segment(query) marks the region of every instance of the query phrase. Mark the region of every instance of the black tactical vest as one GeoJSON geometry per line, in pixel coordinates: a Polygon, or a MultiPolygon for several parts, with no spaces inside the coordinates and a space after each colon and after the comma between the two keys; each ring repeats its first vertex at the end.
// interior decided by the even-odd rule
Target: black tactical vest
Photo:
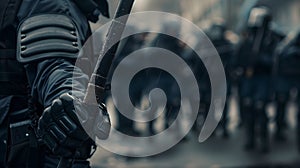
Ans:
{"type": "Polygon", "coordinates": [[[16,59],[16,40],[17,32],[16,34],[17,29],[18,21],[16,16],[18,12],[22,0],[0,0],[0,41],[0,95],[23,95],[27,94],[27,80],[25,71],[22,64],[19,63],[16,59]]]}

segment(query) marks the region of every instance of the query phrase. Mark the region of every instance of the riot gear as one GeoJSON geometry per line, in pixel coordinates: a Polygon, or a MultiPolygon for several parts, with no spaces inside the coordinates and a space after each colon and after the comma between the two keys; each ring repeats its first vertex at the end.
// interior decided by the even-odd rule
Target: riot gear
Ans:
{"type": "Polygon", "coordinates": [[[39,120],[38,127],[38,133],[44,141],[47,146],[51,149],[53,153],[67,158],[71,158],[86,159],[90,157],[90,145],[93,145],[94,143],[81,125],[85,126],[85,129],[91,130],[100,139],[107,139],[110,129],[110,123],[108,115],[104,106],[94,107],[88,106],[84,107],[83,103],[79,100],[69,94],[62,94],[59,98],[54,100],[51,106],[45,109],[42,116],[39,120]],[[100,121],[96,121],[97,115],[89,118],[82,118],[82,116],[86,116],[86,114],[101,114],[100,121]],[[94,128],[96,122],[99,124],[100,128],[94,128]],[[87,147],[83,147],[83,145],[87,145],[87,147]],[[78,149],[78,151],[74,151],[74,149],[78,149]],[[94,131],[92,129],[98,129],[94,131]],[[77,111],[81,113],[77,113],[77,111]]]}
{"type": "MultiPolygon", "coordinates": [[[[84,89],[88,82],[88,76],[83,73],[74,63],[78,57],[78,53],[81,46],[91,33],[87,18],[82,14],[77,6],[71,1],[65,1],[62,3],[55,0],[47,0],[42,2],[37,0],[21,1],[1,0],[0,21],[0,82],[1,86],[0,95],[0,147],[1,151],[0,156],[0,167],[56,167],[58,163],[59,159],[51,150],[46,147],[44,141],[50,148],[53,141],[47,141],[47,135],[59,136],[70,135],[66,133],[62,134],[59,127],[49,121],[56,121],[51,116],[46,117],[49,113],[54,114],[54,108],[44,109],[51,106],[53,101],[59,98],[64,93],[68,93],[72,90],[72,96],[82,98],[84,93],[84,89]],[[36,129],[38,126],[37,120],[43,115],[40,124],[45,122],[45,130],[40,128],[43,141],[37,140],[36,129]],[[72,79],[74,71],[76,74],[76,80],[72,79]],[[48,131],[52,130],[53,135],[48,131]]],[[[76,158],[86,159],[90,156],[89,151],[94,144],[85,140],[78,151],[83,154],[76,158]]],[[[76,150],[76,144],[72,144],[57,143],[64,147],[62,149],[67,146],[72,151],[76,150]]],[[[86,161],[80,163],[80,167],[88,167],[90,162],[86,161]]],[[[76,138],[82,140],[81,135],[73,135],[69,139],[76,138]]],[[[73,113],[67,110],[68,113],[62,113],[64,117],[73,113]]],[[[66,122],[75,124],[78,128],[78,122],[66,122]]],[[[75,159],[74,164],[79,162],[75,159]]],[[[104,109],[97,109],[98,112],[104,109]]]]}
{"type": "Polygon", "coordinates": [[[268,28],[272,19],[271,12],[270,14],[270,9],[269,9],[265,7],[257,7],[252,9],[248,20],[248,27],[255,28],[268,28]]]}
{"type": "Polygon", "coordinates": [[[77,27],[69,18],[63,15],[48,14],[46,15],[41,15],[29,18],[24,21],[19,28],[18,36],[17,51],[17,58],[20,62],[25,63],[38,60],[47,58],[47,59],[55,57],[68,58],[76,58],[82,45],[80,39],[77,27]]]}
{"type": "Polygon", "coordinates": [[[247,141],[245,147],[248,150],[253,149],[256,145],[256,134],[260,139],[260,148],[262,152],[268,152],[269,148],[268,117],[266,113],[266,105],[270,102],[271,96],[271,82],[273,62],[274,58],[273,57],[276,45],[282,40],[283,36],[276,32],[270,29],[271,16],[269,10],[265,7],[255,7],[250,13],[247,34],[238,49],[237,56],[236,54],[237,59],[236,63],[239,64],[235,67],[241,67],[243,73],[242,74],[240,82],[240,97],[242,104],[241,110],[243,110],[244,119],[246,123],[246,129],[247,141]],[[256,124],[257,123],[259,127],[259,131],[257,131],[256,124]]]}
{"type": "MultiPolygon", "coordinates": [[[[228,100],[230,93],[231,95],[231,84],[232,86],[231,79],[230,70],[232,69],[231,65],[234,48],[232,43],[227,39],[225,35],[227,29],[224,22],[220,21],[212,25],[208,33],[209,37],[216,48],[221,58],[225,70],[227,81],[227,98],[228,100]]],[[[230,135],[229,134],[227,129],[228,117],[228,101],[226,101],[222,118],[220,125],[222,129],[223,137],[226,138],[230,135]]],[[[209,106],[208,102],[205,106],[209,106]]]]}
{"type": "Polygon", "coordinates": [[[276,131],[275,136],[276,140],[281,141],[287,139],[284,133],[286,126],[286,109],[290,96],[290,91],[295,88],[299,90],[299,83],[300,83],[298,78],[300,74],[299,64],[300,60],[299,53],[300,55],[299,44],[299,31],[298,33],[287,36],[283,41],[277,48],[277,50],[274,68],[274,73],[276,80],[276,82],[274,90],[276,98],[277,109],[276,110],[276,131]]]}

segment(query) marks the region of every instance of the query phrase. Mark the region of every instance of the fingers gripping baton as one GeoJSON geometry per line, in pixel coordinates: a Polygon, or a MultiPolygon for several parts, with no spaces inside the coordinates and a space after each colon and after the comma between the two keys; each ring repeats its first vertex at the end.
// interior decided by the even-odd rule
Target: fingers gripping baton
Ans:
{"type": "MultiPolygon", "coordinates": [[[[104,95],[106,88],[107,77],[116,54],[122,34],[124,30],[130,13],[134,3],[134,0],[120,0],[118,7],[109,29],[103,46],[95,68],[93,73],[91,76],[83,102],[87,104],[94,104],[94,100],[95,96],[98,104],[102,103],[104,95]],[[112,45],[116,41],[118,42],[112,45]],[[110,48],[110,46],[114,46],[110,48]]],[[[58,168],[67,168],[72,166],[73,159],[62,157],[59,163],[58,168]]]]}

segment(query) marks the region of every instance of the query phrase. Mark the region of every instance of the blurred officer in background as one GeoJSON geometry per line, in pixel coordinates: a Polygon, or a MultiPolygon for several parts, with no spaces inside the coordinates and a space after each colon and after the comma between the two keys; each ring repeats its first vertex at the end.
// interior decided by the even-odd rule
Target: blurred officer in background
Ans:
{"type": "Polygon", "coordinates": [[[220,123],[223,133],[223,137],[225,138],[229,137],[227,128],[228,120],[228,99],[231,93],[231,89],[232,83],[231,74],[230,70],[233,69],[230,67],[231,65],[234,48],[233,44],[226,38],[226,32],[227,30],[224,22],[222,21],[217,22],[219,23],[214,23],[211,27],[209,31],[208,35],[213,44],[216,48],[220,56],[225,70],[227,82],[227,99],[224,110],[221,122],[220,123]]]}
{"type": "Polygon", "coordinates": [[[242,109],[245,116],[246,132],[246,142],[245,149],[248,150],[254,149],[256,145],[256,138],[259,133],[261,152],[265,153],[269,151],[269,142],[268,119],[266,111],[266,106],[269,101],[271,96],[270,92],[273,62],[274,49],[282,38],[283,37],[270,29],[272,17],[269,9],[261,6],[262,7],[256,7],[251,10],[248,22],[248,26],[247,33],[238,49],[236,63],[238,64],[238,68],[242,70],[240,94],[243,108],[242,109]]]}
{"type": "MultiPolygon", "coordinates": [[[[190,67],[194,74],[195,78],[196,78],[199,89],[200,99],[200,104],[198,113],[195,123],[194,121],[193,129],[197,135],[198,135],[201,130],[206,119],[208,114],[211,101],[211,85],[209,75],[207,70],[204,64],[204,62],[210,59],[209,57],[202,57],[200,58],[198,54],[194,51],[201,50],[205,44],[205,40],[204,42],[203,39],[196,39],[193,48],[186,47],[186,50],[183,55],[184,58],[190,67]]],[[[197,36],[202,34],[195,34],[195,38],[200,36],[197,36]]],[[[195,101],[199,101],[199,100],[193,100],[195,101]]],[[[209,32],[206,33],[209,34],[209,32]]]]}
{"type": "Polygon", "coordinates": [[[298,31],[295,37],[294,44],[290,46],[290,51],[289,53],[294,56],[298,58],[297,61],[298,64],[294,63],[295,67],[298,67],[297,70],[295,70],[297,77],[293,78],[298,80],[296,80],[296,84],[295,84],[298,90],[297,102],[298,106],[297,123],[297,138],[298,152],[300,152],[300,109],[300,98],[299,94],[300,88],[300,78],[299,80],[300,75],[300,67],[298,66],[300,62],[300,31],[298,31]]]}
{"type": "MultiPolygon", "coordinates": [[[[146,39],[148,34],[146,31],[145,33],[135,34],[121,40],[120,45],[118,51],[116,55],[116,59],[114,60],[111,72],[112,73],[113,73],[116,67],[120,65],[125,67],[125,68],[129,70],[130,68],[136,64],[138,64],[138,62],[131,62],[131,64],[125,65],[126,64],[121,62],[125,57],[129,55],[133,52],[143,48],[146,42],[147,42],[146,39]]],[[[142,98],[143,90],[145,84],[144,83],[145,74],[142,72],[137,74],[131,83],[130,87],[129,92],[130,97],[133,104],[135,107],[140,108],[139,106],[142,98]]],[[[136,136],[140,134],[135,130],[134,125],[134,121],[121,114],[116,107],[116,111],[118,118],[117,130],[127,135],[136,136]]],[[[127,25],[127,30],[133,33],[137,31],[138,27],[131,25],[127,25]]],[[[112,75],[111,73],[109,79],[111,79],[112,75]]],[[[120,87],[122,87],[122,85],[120,82],[120,87]]],[[[135,110],[130,111],[133,113],[134,111],[135,110]]]]}
{"type": "Polygon", "coordinates": [[[299,110],[299,100],[300,78],[299,80],[300,74],[300,32],[296,32],[286,37],[278,48],[277,52],[278,52],[276,64],[275,68],[276,76],[276,88],[277,104],[277,108],[276,127],[277,125],[276,134],[276,138],[280,140],[284,140],[285,136],[283,132],[283,129],[285,121],[285,110],[289,95],[291,89],[298,89],[298,94],[296,103],[298,106],[297,129],[297,136],[298,150],[300,143],[300,128],[299,123],[300,119],[299,110]]]}
{"type": "MultiPolygon", "coordinates": [[[[149,92],[152,88],[160,88],[165,91],[167,98],[167,102],[166,106],[164,110],[165,114],[165,130],[169,127],[176,118],[180,108],[180,92],[179,87],[177,83],[173,77],[168,73],[159,69],[151,68],[146,71],[147,75],[147,80],[148,78],[150,84],[148,88],[145,93],[149,92]]],[[[157,47],[165,49],[170,51],[181,57],[184,50],[185,44],[176,38],[180,35],[181,27],[180,22],[176,21],[168,21],[162,25],[162,29],[171,35],[162,34],[158,34],[149,45],[151,47],[157,47]]],[[[150,135],[155,134],[154,125],[155,120],[151,120],[149,124],[149,129],[150,135]]]]}
{"type": "Polygon", "coordinates": [[[297,44],[297,40],[296,36],[293,32],[292,34],[286,37],[278,46],[276,50],[274,62],[274,76],[276,80],[274,87],[276,108],[276,119],[275,117],[276,125],[275,140],[280,141],[285,141],[286,137],[283,130],[287,127],[286,118],[286,111],[287,106],[290,96],[291,90],[297,88],[297,83],[299,75],[299,59],[295,51],[297,44]]]}
{"type": "MultiPolygon", "coordinates": [[[[84,131],[74,110],[84,113],[88,113],[81,100],[84,95],[85,88],[88,82],[88,76],[80,69],[74,65],[79,53],[80,48],[91,33],[88,20],[96,22],[100,13],[108,17],[108,5],[105,0],[84,2],[68,0],[63,1],[53,0],[46,0],[42,1],[34,0],[23,1],[19,0],[1,0],[0,13],[0,115],[0,167],[57,167],[60,157],[76,159],[72,164],[76,167],[89,167],[88,159],[91,155],[91,149],[94,143],[84,131]],[[75,79],[72,74],[76,74],[75,79]],[[75,102],[78,106],[74,107],[75,102]]],[[[103,125],[101,134],[98,138],[103,139],[107,138],[110,127],[109,120],[104,107],[96,107],[92,112],[102,117],[103,125]]]]}

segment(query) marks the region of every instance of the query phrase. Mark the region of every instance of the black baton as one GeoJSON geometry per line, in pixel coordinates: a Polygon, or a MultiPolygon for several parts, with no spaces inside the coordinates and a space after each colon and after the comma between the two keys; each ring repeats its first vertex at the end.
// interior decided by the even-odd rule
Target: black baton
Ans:
{"type": "MultiPolygon", "coordinates": [[[[88,84],[87,90],[84,99],[83,103],[89,104],[93,103],[93,95],[96,95],[97,101],[99,104],[102,103],[104,95],[106,88],[107,77],[109,72],[120,42],[121,37],[126,25],[128,19],[128,15],[129,15],[132,9],[135,0],[120,0],[120,2],[117,9],[111,24],[99,57],[98,58],[96,66],[88,84]],[[118,42],[112,46],[114,47],[109,48],[113,42],[117,41],[118,42]]],[[[74,159],[67,158],[61,157],[57,168],[68,168],[72,167],[73,161],[74,159]]]]}
{"type": "Polygon", "coordinates": [[[111,24],[108,32],[101,52],[98,58],[96,66],[92,75],[89,82],[84,100],[85,103],[91,103],[93,98],[94,92],[98,103],[102,103],[102,102],[106,88],[107,77],[111,68],[112,63],[115,57],[120,41],[121,37],[126,25],[128,19],[128,15],[130,14],[134,1],[135,0],[121,0],[117,10],[111,24]],[[112,44],[116,42],[116,44],[112,44]]]}

